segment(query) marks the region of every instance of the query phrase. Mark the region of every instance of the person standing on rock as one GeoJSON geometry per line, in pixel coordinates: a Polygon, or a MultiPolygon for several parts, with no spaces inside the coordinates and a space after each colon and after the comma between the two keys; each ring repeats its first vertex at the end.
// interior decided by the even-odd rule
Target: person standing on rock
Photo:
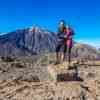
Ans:
{"type": "Polygon", "coordinates": [[[61,20],[59,24],[57,36],[57,40],[56,53],[56,58],[57,60],[55,64],[60,64],[62,60],[62,56],[63,56],[63,60],[65,56],[63,55],[65,55],[67,46],[66,47],[65,41],[67,37],[67,35],[65,33],[66,28],[66,24],[64,20],[61,20]]]}
{"type": "Polygon", "coordinates": [[[65,43],[67,47],[67,54],[68,66],[70,66],[71,62],[71,52],[73,44],[73,38],[74,32],[72,28],[68,25],[67,25],[65,34],[67,35],[67,39],[66,39],[65,43]]]}
{"type": "Polygon", "coordinates": [[[67,25],[67,26],[66,28],[66,24],[64,20],[61,20],[59,24],[58,32],[57,36],[57,40],[56,55],[56,60],[57,58],[56,64],[60,64],[62,60],[65,61],[66,59],[66,51],[68,56],[67,57],[68,62],[68,66],[70,66],[71,60],[71,51],[73,43],[73,39],[72,41],[74,33],[72,29],[72,28],[67,25]]]}

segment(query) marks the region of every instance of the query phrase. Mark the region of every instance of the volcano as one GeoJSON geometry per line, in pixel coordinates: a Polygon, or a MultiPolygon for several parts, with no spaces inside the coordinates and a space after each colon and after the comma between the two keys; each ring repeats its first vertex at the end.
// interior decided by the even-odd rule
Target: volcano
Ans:
{"type": "MultiPolygon", "coordinates": [[[[48,29],[37,27],[30,27],[30,28],[15,30],[17,31],[6,33],[8,34],[0,35],[0,56],[26,56],[39,55],[44,53],[55,52],[55,50],[57,42],[57,37],[55,33],[47,30],[48,29]]],[[[80,44],[75,42],[73,47],[72,54],[73,57],[88,57],[92,58],[90,57],[98,58],[99,54],[99,51],[97,50],[93,47],[87,44],[80,44]]]]}

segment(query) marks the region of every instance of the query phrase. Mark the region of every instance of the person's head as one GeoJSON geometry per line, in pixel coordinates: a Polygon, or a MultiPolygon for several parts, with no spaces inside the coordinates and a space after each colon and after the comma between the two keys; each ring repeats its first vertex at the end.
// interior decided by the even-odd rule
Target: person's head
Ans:
{"type": "Polygon", "coordinates": [[[64,20],[61,20],[59,23],[59,31],[63,32],[66,26],[66,24],[64,20]]]}
{"type": "Polygon", "coordinates": [[[59,25],[60,26],[65,26],[66,24],[64,20],[60,20],[59,25]]]}
{"type": "Polygon", "coordinates": [[[71,28],[70,25],[66,25],[66,28],[69,29],[71,28]]]}

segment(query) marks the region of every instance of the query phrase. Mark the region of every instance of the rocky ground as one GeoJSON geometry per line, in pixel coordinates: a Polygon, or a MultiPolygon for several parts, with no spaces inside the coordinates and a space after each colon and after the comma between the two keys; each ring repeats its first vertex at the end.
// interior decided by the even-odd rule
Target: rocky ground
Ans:
{"type": "Polygon", "coordinates": [[[59,82],[61,83],[55,82],[39,82],[39,83],[23,81],[4,81],[0,82],[0,100],[100,100],[99,93],[100,91],[97,90],[98,87],[99,89],[100,84],[96,81],[92,81],[94,80],[90,81],[86,84],[86,83],[83,84],[79,82],[59,82]]]}
{"type": "Polygon", "coordinates": [[[55,66],[53,61],[53,57],[50,57],[46,56],[42,58],[40,57],[41,56],[37,57],[33,56],[35,57],[14,58],[2,58],[1,56],[0,63],[0,100],[100,100],[100,61],[90,61],[83,63],[85,64],[73,62],[72,66],[74,67],[73,69],[69,70],[67,68],[67,63],[64,63],[57,66],[55,66]]]}

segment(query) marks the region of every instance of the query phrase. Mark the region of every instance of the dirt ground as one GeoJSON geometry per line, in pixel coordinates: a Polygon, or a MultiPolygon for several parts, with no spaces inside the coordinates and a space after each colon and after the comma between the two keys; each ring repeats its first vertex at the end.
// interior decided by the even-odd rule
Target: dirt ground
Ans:
{"type": "MultiPolygon", "coordinates": [[[[53,71],[55,72],[50,71],[54,69],[53,64],[50,64],[48,65],[48,62],[43,62],[43,60],[41,65],[40,63],[41,61],[37,63],[38,62],[32,62],[31,60],[27,61],[29,60],[20,61],[22,60],[17,60],[15,61],[10,61],[12,62],[6,61],[0,61],[0,100],[100,100],[100,63],[99,61],[94,63],[93,62],[89,62],[85,64],[78,64],[78,71],[77,75],[83,79],[83,81],[72,80],[70,81],[59,81],[61,82],[55,81],[51,81],[51,76],[57,72],[53,71]],[[48,66],[52,69],[50,69],[48,71],[48,66]]],[[[61,65],[56,68],[60,70],[60,73],[62,73],[62,68],[63,70],[66,66],[65,65],[61,65]]],[[[68,77],[67,75],[66,77],[68,77]]]]}

